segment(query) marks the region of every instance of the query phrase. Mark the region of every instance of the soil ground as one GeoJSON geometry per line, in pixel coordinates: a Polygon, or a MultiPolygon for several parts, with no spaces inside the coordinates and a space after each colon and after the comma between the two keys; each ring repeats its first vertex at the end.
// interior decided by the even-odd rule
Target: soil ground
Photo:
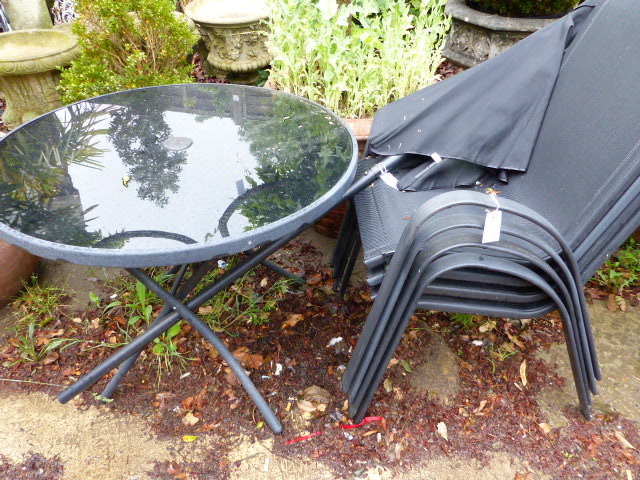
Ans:
{"type": "MultiPolygon", "coordinates": [[[[158,377],[154,355],[149,351],[126,378],[111,404],[98,404],[93,397],[104,384],[104,380],[64,406],[54,399],[59,391],[110,353],[108,348],[85,350],[75,345],[38,363],[13,363],[18,351],[10,329],[0,347],[0,479],[140,480],[145,479],[429,479],[640,479],[640,307],[611,311],[603,300],[593,299],[590,310],[603,373],[590,422],[580,416],[558,317],[554,314],[533,321],[511,322],[500,319],[481,319],[468,328],[435,311],[415,315],[367,414],[380,418],[359,427],[346,430],[345,397],[338,384],[371,303],[360,273],[344,302],[332,292],[327,257],[332,242],[310,231],[280,252],[275,260],[310,278],[310,285],[289,290],[267,324],[256,327],[242,325],[233,331],[219,333],[233,351],[244,351],[243,361],[255,382],[286,427],[282,435],[272,435],[218,357],[194,333],[183,327],[179,342],[191,351],[189,362],[158,377]],[[277,364],[283,365],[283,372],[276,376],[277,364]],[[286,443],[313,433],[308,439],[286,443]]],[[[88,300],[89,291],[110,298],[109,278],[122,272],[78,267],[45,261],[41,281],[67,288],[72,292],[65,314],[44,328],[39,335],[64,329],[68,335],[80,319],[88,325],[101,314],[88,300]]],[[[112,337],[114,318],[106,316],[89,328],[76,330],[85,340],[112,337]]],[[[256,272],[256,290],[275,281],[267,270],[256,272]]],[[[9,308],[2,315],[5,327],[20,315],[9,308]]]]}

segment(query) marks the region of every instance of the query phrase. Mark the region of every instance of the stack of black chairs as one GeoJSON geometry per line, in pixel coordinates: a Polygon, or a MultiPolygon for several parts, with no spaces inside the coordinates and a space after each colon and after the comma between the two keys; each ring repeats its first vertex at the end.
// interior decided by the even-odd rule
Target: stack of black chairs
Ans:
{"type": "MultiPolygon", "coordinates": [[[[393,157],[393,176],[402,185],[421,163],[439,169],[438,178],[418,191],[402,191],[379,179],[358,191],[344,221],[333,259],[336,287],[344,292],[361,244],[375,300],[342,381],[354,421],[361,421],[382,379],[413,312],[418,309],[476,314],[512,318],[534,318],[558,309],[563,320],[563,329],[581,411],[589,419],[592,394],[596,394],[600,371],[582,287],[608,257],[640,226],[640,27],[640,3],[634,0],[604,0],[588,2],[589,14],[566,49],[544,113],[526,171],[509,173],[507,180],[500,172],[471,168],[480,172],[475,181],[459,180],[468,175],[469,163],[459,159],[426,157],[418,151],[393,157]],[[486,226],[487,218],[501,216],[500,226],[486,226]],[[499,233],[499,238],[482,238],[499,233]]],[[[370,148],[360,167],[373,180],[372,171],[386,170],[380,163],[389,160],[370,148]]],[[[374,120],[392,126],[382,110],[374,120]]]]}

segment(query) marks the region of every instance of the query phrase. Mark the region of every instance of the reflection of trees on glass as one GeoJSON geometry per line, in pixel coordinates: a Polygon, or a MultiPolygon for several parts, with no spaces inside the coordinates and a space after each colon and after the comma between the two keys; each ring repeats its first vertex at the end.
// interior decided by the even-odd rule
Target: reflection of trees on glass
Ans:
{"type": "Polygon", "coordinates": [[[178,192],[179,175],[187,158],[186,152],[168,150],[161,144],[173,134],[171,129],[164,119],[164,112],[167,107],[160,100],[152,101],[147,94],[138,100],[132,92],[127,98],[128,105],[122,107],[113,112],[108,136],[122,161],[129,169],[127,173],[131,180],[131,186],[137,185],[138,196],[142,199],[150,200],[162,207],[168,203],[168,194],[178,192]]]}
{"type": "Polygon", "coordinates": [[[99,125],[101,118],[109,111],[102,106],[87,104],[70,106],[56,113],[36,120],[26,128],[17,130],[6,139],[0,154],[0,221],[6,225],[42,239],[57,241],[62,238],[76,245],[90,245],[99,237],[99,233],[87,233],[84,216],[92,207],[83,212],[77,194],[68,174],[67,167],[72,164],[101,169],[100,157],[103,151],[97,147],[97,141],[94,137],[104,132],[99,125]]]}
{"type": "MultiPolygon", "coordinates": [[[[270,98],[262,99],[268,107],[269,115],[262,120],[253,119],[242,124],[239,131],[250,143],[250,150],[258,161],[254,176],[245,178],[254,188],[248,191],[238,206],[239,211],[248,219],[253,229],[282,218],[315,201],[338,181],[351,159],[352,147],[350,136],[331,115],[295,97],[274,94],[270,98]]],[[[260,106],[247,105],[247,110],[260,111],[260,106]]]]}

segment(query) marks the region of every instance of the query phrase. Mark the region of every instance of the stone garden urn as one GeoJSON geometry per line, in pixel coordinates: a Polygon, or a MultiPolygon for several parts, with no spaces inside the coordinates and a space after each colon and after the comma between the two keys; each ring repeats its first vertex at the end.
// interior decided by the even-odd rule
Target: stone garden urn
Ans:
{"type": "Polygon", "coordinates": [[[555,19],[523,18],[505,17],[484,13],[469,7],[464,0],[448,0],[444,11],[452,17],[452,26],[443,52],[443,56],[454,63],[466,67],[470,67],[495,56],[529,35],[550,23],[555,19]]]}
{"type": "Polygon", "coordinates": [[[6,109],[2,118],[4,122],[9,128],[13,128],[37,116],[62,106],[56,88],[59,78],[59,67],[67,66],[80,52],[75,38],[63,29],[26,29],[0,34],[0,89],[6,102],[6,109]]]}
{"type": "Polygon", "coordinates": [[[208,73],[227,78],[230,82],[248,84],[256,83],[258,76],[257,71],[269,65],[272,58],[266,46],[266,25],[262,22],[268,18],[268,9],[265,0],[195,0],[184,6],[184,13],[195,22],[201,34],[208,51],[205,64],[208,73]]]}

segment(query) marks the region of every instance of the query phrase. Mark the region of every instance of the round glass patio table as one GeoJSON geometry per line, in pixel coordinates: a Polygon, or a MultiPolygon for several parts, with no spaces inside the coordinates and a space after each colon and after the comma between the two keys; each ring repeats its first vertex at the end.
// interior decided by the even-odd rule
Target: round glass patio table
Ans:
{"type": "Polygon", "coordinates": [[[317,104],[286,93],[253,87],[217,84],[186,84],[152,87],[109,94],[75,103],[44,115],[12,131],[0,143],[0,237],[39,256],[87,265],[137,268],[196,262],[243,251],[281,238],[316,220],[340,200],[354,178],[357,156],[355,137],[336,115],[317,104]]]}

